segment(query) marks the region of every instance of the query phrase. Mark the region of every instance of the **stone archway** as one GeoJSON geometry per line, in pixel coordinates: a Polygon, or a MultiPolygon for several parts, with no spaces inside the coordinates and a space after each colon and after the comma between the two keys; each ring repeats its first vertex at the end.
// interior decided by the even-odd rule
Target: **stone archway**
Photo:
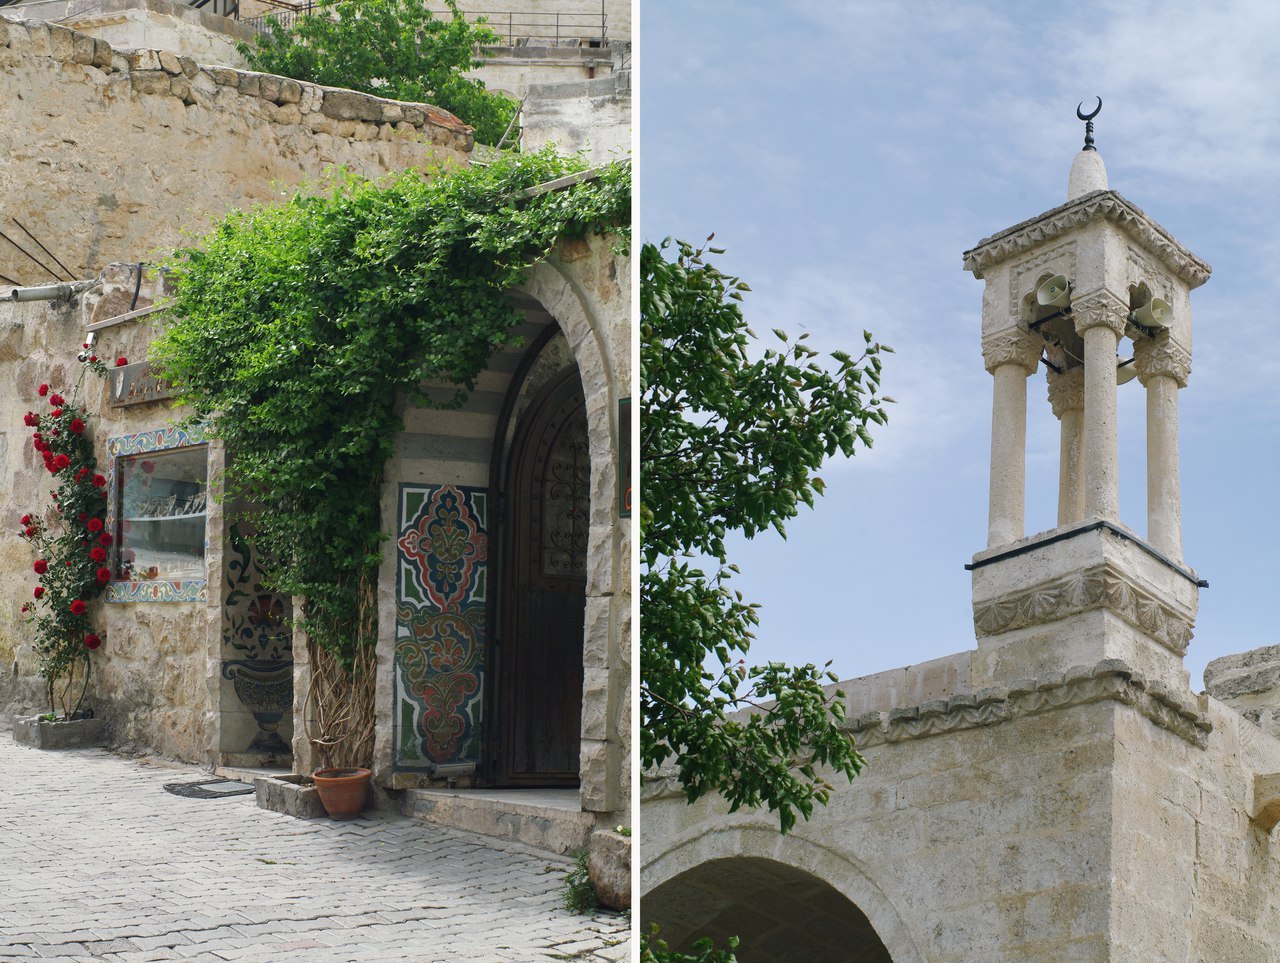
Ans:
{"type": "Polygon", "coordinates": [[[737,957],[745,963],[802,960],[807,963],[881,961],[923,963],[925,958],[909,925],[874,878],[871,869],[852,856],[803,836],[804,828],[783,836],[775,825],[691,825],[683,833],[666,817],[687,817],[690,813],[683,800],[668,800],[645,809],[644,833],[659,842],[645,849],[646,860],[641,871],[641,926],[657,921],[670,938],[737,935],[744,940],[737,957]],[[825,931],[838,932],[841,940],[854,939],[860,953],[839,949],[839,940],[826,940],[825,931]],[[667,920],[688,932],[666,929],[667,920]],[[697,932],[690,925],[706,927],[697,932]]]}
{"type": "Polygon", "coordinates": [[[642,931],[657,923],[664,938],[672,948],[688,949],[695,940],[710,936],[719,947],[731,935],[742,940],[736,956],[743,963],[892,963],[892,958],[864,912],[829,883],[795,867],[759,857],[729,857],[701,863],[645,894],[642,904],[642,931]]]}

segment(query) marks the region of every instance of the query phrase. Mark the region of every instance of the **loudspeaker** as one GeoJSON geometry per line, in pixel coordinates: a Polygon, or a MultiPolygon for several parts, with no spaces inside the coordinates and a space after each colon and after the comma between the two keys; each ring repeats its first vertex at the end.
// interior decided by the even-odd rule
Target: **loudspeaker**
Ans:
{"type": "Polygon", "coordinates": [[[1063,275],[1056,275],[1046,281],[1036,289],[1036,302],[1041,306],[1062,308],[1070,305],[1070,281],[1063,275]]]}
{"type": "Polygon", "coordinates": [[[1133,362],[1133,358],[1118,364],[1116,380],[1117,385],[1123,385],[1134,379],[1138,373],[1136,366],[1133,362]]]}
{"type": "Polygon", "coordinates": [[[1150,302],[1132,313],[1131,318],[1134,322],[1144,327],[1155,328],[1168,328],[1172,315],[1171,306],[1164,300],[1157,298],[1153,298],[1150,302]]]}

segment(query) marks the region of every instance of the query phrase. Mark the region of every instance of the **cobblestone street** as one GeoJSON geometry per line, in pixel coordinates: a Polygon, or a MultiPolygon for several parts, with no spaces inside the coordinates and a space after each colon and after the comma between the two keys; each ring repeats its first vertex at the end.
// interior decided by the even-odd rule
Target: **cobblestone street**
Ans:
{"type": "Polygon", "coordinates": [[[163,785],[213,778],[200,769],[124,759],[100,750],[44,752],[14,745],[7,731],[0,736],[0,959],[143,961],[180,959],[268,961],[286,960],[539,961],[622,961],[629,958],[629,923],[622,916],[573,916],[558,905],[567,860],[526,847],[446,829],[380,812],[355,821],[301,820],[256,808],[253,794],[213,799],[185,799],[164,790],[163,785]]]}

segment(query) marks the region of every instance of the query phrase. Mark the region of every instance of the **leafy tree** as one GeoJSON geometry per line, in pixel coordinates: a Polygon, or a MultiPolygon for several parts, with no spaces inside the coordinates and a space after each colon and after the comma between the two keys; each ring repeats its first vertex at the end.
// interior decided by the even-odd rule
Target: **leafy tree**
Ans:
{"type": "Polygon", "coordinates": [[[457,7],[456,0],[444,0],[452,16],[446,19],[435,17],[422,0],[330,0],[319,7],[315,15],[300,18],[290,27],[278,27],[256,38],[255,46],[238,44],[253,69],[328,86],[340,87],[398,100],[429,103],[449,111],[474,128],[477,141],[493,145],[503,136],[518,106],[507,96],[486,90],[482,82],[462,75],[481,62],[473,58],[475,46],[499,42],[501,37],[481,23],[468,22],[457,7]]]}
{"type": "Polygon", "coordinates": [[[738,963],[734,951],[740,943],[737,937],[730,937],[724,948],[717,948],[709,937],[694,942],[687,953],[670,949],[667,943],[659,938],[659,928],[655,925],[651,932],[642,936],[641,941],[640,963],[738,963]]]}
{"type": "Polygon", "coordinates": [[[752,537],[770,527],[785,536],[784,523],[824,488],[813,472],[831,454],[853,455],[857,444],[872,445],[868,425],[887,420],[878,391],[884,347],[865,334],[865,349],[858,359],[837,351],[825,368],[801,337],[793,343],[778,329],[781,346],[756,356],[739,304],[749,286],[708,264],[704,251],[676,241],[673,261],[664,256],[671,239],[643,246],[641,254],[641,761],[652,768],[673,757],[688,801],[718,790],[734,809],[764,805],[777,812],[785,833],[800,815],[809,818],[815,802],[826,804],[832,789],[820,766],[852,780],[864,763],[842,726],[842,694],[823,691],[835,675],[810,665],[792,667],[776,662],[747,669],[744,659],[757,621],[756,607],[726,585],[737,568],[727,562],[724,540],[730,530],[752,537]]]}

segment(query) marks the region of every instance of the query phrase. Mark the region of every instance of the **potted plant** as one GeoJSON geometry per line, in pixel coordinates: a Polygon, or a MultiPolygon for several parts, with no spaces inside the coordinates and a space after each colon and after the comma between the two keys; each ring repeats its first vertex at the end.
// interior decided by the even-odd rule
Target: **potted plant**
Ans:
{"type": "MultiPolygon", "coordinates": [[[[21,516],[21,535],[34,547],[33,571],[38,578],[30,600],[21,606],[27,623],[33,626],[39,671],[46,684],[47,713],[15,720],[15,739],[44,748],[61,748],[100,744],[104,735],[103,725],[84,705],[92,669],[92,653],[102,645],[102,636],[94,627],[89,608],[113,577],[108,562],[112,536],[105,528],[106,479],[98,472],[88,428],[89,416],[77,398],[88,370],[103,376],[107,368],[86,347],[79,358],[84,367],[70,400],[46,384],[41,384],[36,393],[48,403],[49,411],[27,411],[23,420],[32,431],[32,446],[41,455],[52,482],[48,507],[21,516]]],[[[116,365],[128,363],[121,357],[116,365]]]]}

